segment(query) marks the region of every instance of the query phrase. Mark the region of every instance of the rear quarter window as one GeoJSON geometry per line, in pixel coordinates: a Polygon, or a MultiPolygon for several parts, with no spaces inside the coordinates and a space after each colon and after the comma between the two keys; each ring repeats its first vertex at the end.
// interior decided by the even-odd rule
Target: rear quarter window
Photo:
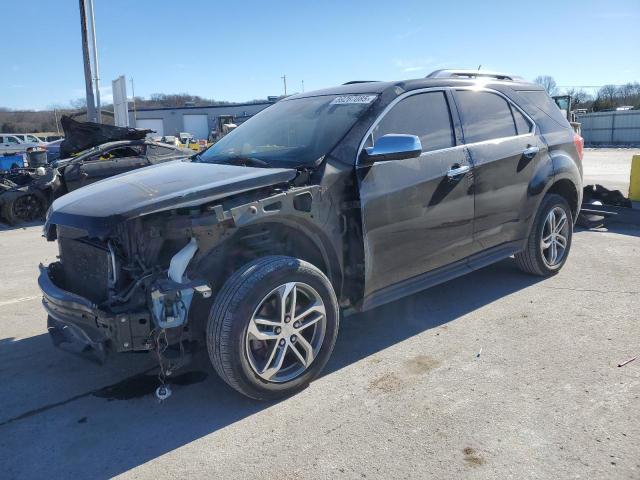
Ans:
{"type": "Polygon", "coordinates": [[[534,91],[518,91],[517,93],[524,102],[518,102],[521,107],[536,121],[543,131],[556,130],[560,128],[572,128],[556,104],[546,92],[541,90],[534,91]]]}

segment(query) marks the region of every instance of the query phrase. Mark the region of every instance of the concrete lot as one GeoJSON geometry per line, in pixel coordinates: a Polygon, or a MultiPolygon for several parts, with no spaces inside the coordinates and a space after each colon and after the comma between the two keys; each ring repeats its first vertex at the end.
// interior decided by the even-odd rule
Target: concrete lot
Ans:
{"type": "Polygon", "coordinates": [[[628,195],[631,164],[633,155],[640,155],[640,148],[625,148],[589,148],[584,151],[585,154],[583,162],[584,172],[584,183],[585,185],[598,183],[611,190],[619,190],[626,196],[628,195]]]}
{"type": "Polygon", "coordinates": [[[3,478],[217,478],[389,478],[532,479],[579,478],[640,479],[640,359],[618,369],[617,363],[640,354],[640,228],[576,232],[568,265],[554,278],[542,280],[519,273],[511,259],[368,313],[344,319],[336,350],[323,376],[302,393],[284,401],[267,404],[246,400],[219,381],[203,357],[193,366],[194,374],[162,405],[145,392],[148,376],[119,384],[154,365],[145,355],[123,356],[104,368],[53,349],[48,338],[36,284],[37,263],[53,261],[57,248],[40,237],[39,226],[0,231],[0,460],[3,478]]]}

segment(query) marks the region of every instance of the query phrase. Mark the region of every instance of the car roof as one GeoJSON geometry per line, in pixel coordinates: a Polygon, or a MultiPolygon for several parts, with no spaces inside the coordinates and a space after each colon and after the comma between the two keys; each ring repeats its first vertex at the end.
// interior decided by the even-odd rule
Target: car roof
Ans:
{"type": "Polygon", "coordinates": [[[425,78],[396,81],[384,81],[350,82],[336,87],[296,94],[282,100],[329,95],[374,94],[379,94],[396,91],[397,96],[405,92],[417,89],[439,87],[454,87],[475,86],[479,85],[500,90],[506,87],[515,90],[543,90],[542,86],[521,80],[502,80],[483,77],[485,78],[425,78]]]}

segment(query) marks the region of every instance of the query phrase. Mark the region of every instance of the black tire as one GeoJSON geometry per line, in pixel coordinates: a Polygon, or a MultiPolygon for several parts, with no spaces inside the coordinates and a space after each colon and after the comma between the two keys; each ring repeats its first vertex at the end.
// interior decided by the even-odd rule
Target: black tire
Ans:
{"type": "Polygon", "coordinates": [[[547,277],[554,275],[562,268],[569,254],[572,240],[573,228],[573,218],[571,209],[568,203],[562,196],[555,194],[548,194],[543,199],[536,215],[525,249],[515,255],[516,264],[520,270],[529,274],[547,277]],[[543,256],[543,252],[541,246],[542,237],[545,225],[545,221],[550,212],[557,208],[562,209],[566,215],[568,228],[566,238],[566,247],[560,261],[555,264],[550,266],[543,256]]]}
{"type": "MultiPolygon", "coordinates": [[[[588,214],[581,212],[578,216],[576,223],[578,226],[589,229],[594,228],[599,228],[604,226],[605,221],[605,217],[600,215],[588,214]]],[[[602,202],[597,200],[592,200],[587,203],[586,201],[587,205],[593,205],[602,206],[602,202]]]]}
{"type": "Polygon", "coordinates": [[[211,362],[218,375],[230,386],[248,397],[259,400],[270,400],[290,395],[304,389],[312,380],[318,376],[328,360],[334,347],[339,327],[339,309],[336,295],[328,278],[317,268],[309,263],[299,259],[283,256],[266,256],[253,261],[237,270],[225,283],[217,295],[210,313],[207,326],[206,337],[208,351],[211,362]],[[264,379],[252,368],[246,350],[246,335],[252,316],[265,297],[277,287],[288,282],[302,282],[312,287],[320,296],[325,306],[326,318],[323,340],[315,357],[303,373],[289,381],[281,382],[272,382],[264,379]]]}
{"type": "Polygon", "coordinates": [[[44,195],[39,190],[31,190],[24,192],[10,192],[5,199],[1,210],[2,216],[8,224],[14,226],[21,223],[35,221],[43,218],[45,213],[46,199],[44,195]],[[27,198],[31,205],[30,210],[27,217],[23,216],[16,206],[18,202],[24,202],[27,198]]]}

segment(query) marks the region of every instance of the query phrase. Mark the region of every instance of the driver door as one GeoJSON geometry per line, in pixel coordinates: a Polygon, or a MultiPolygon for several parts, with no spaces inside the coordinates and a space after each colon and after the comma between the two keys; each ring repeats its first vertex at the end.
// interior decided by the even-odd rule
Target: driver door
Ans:
{"type": "Polygon", "coordinates": [[[472,253],[474,205],[472,167],[469,156],[460,139],[457,117],[452,117],[450,106],[451,98],[446,91],[424,91],[403,98],[381,115],[364,146],[372,146],[379,137],[388,134],[406,134],[419,136],[423,150],[419,157],[400,160],[379,161],[369,166],[358,166],[358,172],[365,255],[365,309],[378,303],[372,297],[385,297],[385,301],[405,295],[417,288],[425,274],[464,259],[472,253]],[[452,177],[452,172],[463,172],[452,177]]]}

